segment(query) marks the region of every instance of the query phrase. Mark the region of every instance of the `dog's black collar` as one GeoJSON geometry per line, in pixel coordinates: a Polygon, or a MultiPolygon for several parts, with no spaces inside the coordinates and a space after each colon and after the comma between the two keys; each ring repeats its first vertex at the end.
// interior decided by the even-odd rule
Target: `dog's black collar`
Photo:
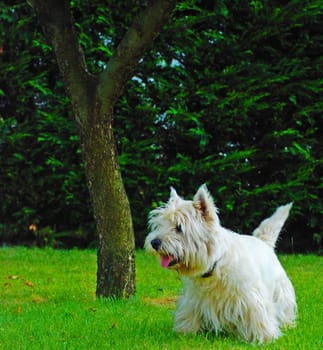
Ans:
{"type": "Polygon", "coordinates": [[[217,261],[215,261],[215,262],[210,270],[205,273],[200,277],[205,278],[207,278],[211,276],[212,276],[212,275],[217,263],[217,261]]]}

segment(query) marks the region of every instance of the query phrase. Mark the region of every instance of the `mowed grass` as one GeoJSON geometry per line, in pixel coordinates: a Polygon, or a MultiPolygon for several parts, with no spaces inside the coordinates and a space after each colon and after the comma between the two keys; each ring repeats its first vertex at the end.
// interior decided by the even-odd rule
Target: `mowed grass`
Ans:
{"type": "Polygon", "coordinates": [[[154,349],[188,349],[253,349],[257,348],[272,349],[323,349],[323,269],[322,258],[312,255],[280,256],[280,260],[287,271],[296,289],[299,310],[297,328],[286,330],[283,337],[273,343],[260,346],[247,344],[235,338],[222,336],[217,337],[212,334],[204,334],[183,336],[174,333],[172,329],[176,296],[180,293],[181,283],[176,274],[161,268],[154,258],[141,251],[137,252],[137,295],[129,300],[97,300],[95,296],[96,278],[96,252],[92,250],[60,250],[16,247],[0,249],[0,349],[10,350],[23,349],[154,349]]]}

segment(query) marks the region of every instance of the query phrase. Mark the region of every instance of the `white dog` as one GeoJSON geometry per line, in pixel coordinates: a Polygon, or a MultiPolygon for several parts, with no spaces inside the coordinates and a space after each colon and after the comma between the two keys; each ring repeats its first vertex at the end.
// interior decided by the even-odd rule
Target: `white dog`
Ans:
{"type": "Polygon", "coordinates": [[[184,333],[194,333],[201,331],[225,332],[239,335],[244,340],[254,342],[270,341],[280,336],[280,327],[293,325],[296,317],[296,305],[294,289],[274,251],[275,243],[282,227],[288,216],[292,203],[279,207],[271,217],[263,221],[251,236],[237,234],[221,226],[213,200],[205,185],[202,185],[195,195],[193,201],[186,201],[179,197],[172,187],[169,203],[152,211],[149,222],[151,231],[146,239],[145,246],[148,251],[159,256],[163,267],[177,271],[183,278],[184,290],[178,301],[175,316],[174,327],[176,331],[184,333]]]}

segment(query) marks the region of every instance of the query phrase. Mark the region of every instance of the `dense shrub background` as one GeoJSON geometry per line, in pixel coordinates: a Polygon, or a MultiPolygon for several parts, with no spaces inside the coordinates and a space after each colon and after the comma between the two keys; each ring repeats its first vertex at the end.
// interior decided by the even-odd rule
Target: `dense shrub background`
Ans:
{"type": "MultiPolygon", "coordinates": [[[[285,251],[320,251],[322,234],[322,131],[323,11],[320,1],[290,1],[284,4],[278,1],[182,1],[151,50],[143,57],[116,108],[115,126],[124,180],[132,207],[137,243],[141,246],[146,230],[146,220],[149,210],[167,199],[170,185],[175,186],[179,193],[187,197],[192,196],[200,184],[206,182],[214,197],[224,225],[239,232],[249,232],[278,205],[293,201],[294,207],[278,248],[285,251]]],[[[0,181],[1,185],[0,220],[0,241],[5,242],[35,242],[41,245],[85,245],[95,241],[95,232],[78,143],[69,103],[63,88],[52,52],[45,42],[32,10],[23,1],[4,1],[0,15],[0,181]]],[[[71,1],[90,71],[96,72],[104,69],[113,49],[142,5],[138,2],[93,1],[71,1]]]]}

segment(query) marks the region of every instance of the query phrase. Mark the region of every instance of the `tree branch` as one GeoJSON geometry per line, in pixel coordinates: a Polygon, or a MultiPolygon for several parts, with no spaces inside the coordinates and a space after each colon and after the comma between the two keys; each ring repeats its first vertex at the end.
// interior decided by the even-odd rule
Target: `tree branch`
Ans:
{"type": "Polygon", "coordinates": [[[72,101],[75,117],[78,123],[83,122],[82,117],[79,113],[79,109],[85,101],[88,94],[89,82],[95,78],[88,73],[82,48],[80,47],[78,37],[75,31],[73,24],[68,0],[26,0],[36,11],[45,36],[50,43],[55,53],[61,75],[64,81],[67,92],[72,101]]]}
{"type": "Polygon", "coordinates": [[[73,24],[68,0],[27,0],[36,11],[46,36],[54,50],[61,74],[64,80],[67,91],[72,101],[76,121],[82,124],[91,115],[86,109],[95,99],[96,94],[102,104],[103,110],[111,110],[117,99],[121,94],[126,83],[130,78],[140,58],[146,49],[151,45],[174,8],[178,0],[150,0],[145,10],[137,17],[108,62],[107,69],[100,74],[99,81],[88,73],[83,52],[80,46],[73,24]]]}
{"type": "Polygon", "coordinates": [[[101,97],[111,105],[113,105],[122,92],[125,85],[132,75],[135,68],[140,58],[146,49],[150,47],[178,1],[174,0],[153,0],[148,3],[147,7],[135,20],[114,52],[108,63],[107,68],[100,76],[100,81],[98,91],[101,97]]]}

